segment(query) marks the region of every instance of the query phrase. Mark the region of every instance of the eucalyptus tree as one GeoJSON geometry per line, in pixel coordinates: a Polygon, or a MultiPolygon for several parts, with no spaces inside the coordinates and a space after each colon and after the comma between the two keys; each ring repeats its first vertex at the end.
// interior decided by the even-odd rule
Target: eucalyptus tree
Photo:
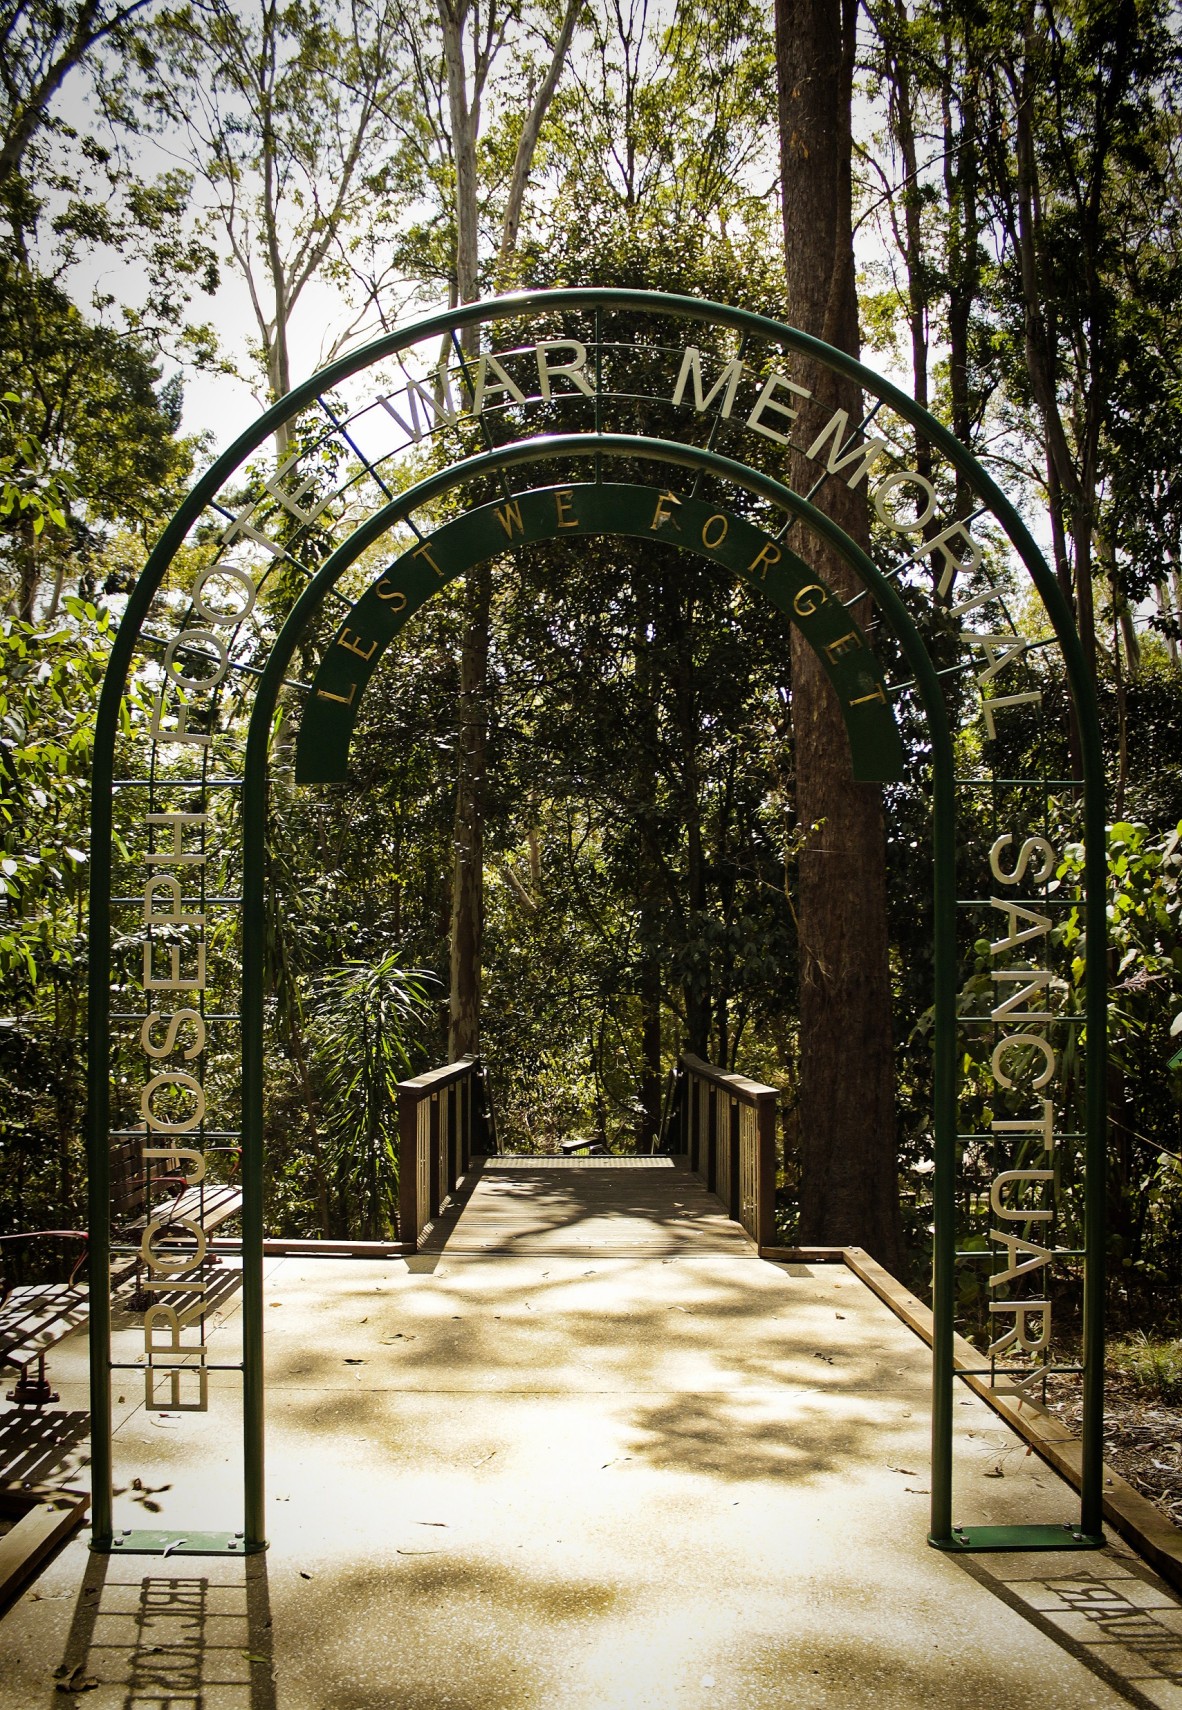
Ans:
{"type": "MultiPolygon", "coordinates": [[[[880,788],[854,782],[836,704],[815,658],[794,634],[792,690],[798,817],[809,838],[799,858],[801,1122],[801,1240],[863,1244],[890,1266],[900,1258],[883,807],[880,788]]],[[[776,26],[782,202],[790,321],[854,356],[860,349],[852,232],[852,94],[857,52],[857,0],[777,0],[776,26]]],[[[869,544],[866,498],[850,485],[835,484],[828,500],[829,513],[857,543],[869,544]]],[[[848,566],[806,537],[797,547],[847,598],[858,592],[848,566]]],[[[836,375],[828,377],[821,407],[861,419],[859,388],[836,375]]],[[[791,453],[793,485],[805,493],[813,486],[807,458],[791,453]]]]}
{"type": "MultiPolygon", "coordinates": [[[[420,188],[408,146],[416,120],[405,94],[408,61],[400,14],[390,0],[304,0],[282,7],[272,0],[242,6],[226,0],[195,0],[155,17],[143,94],[148,111],[201,187],[204,228],[221,243],[247,291],[257,334],[256,352],[270,399],[282,397],[292,385],[292,320],[301,299],[317,280],[349,290],[351,249],[373,225],[398,219],[420,188]]],[[[337,326],[323,357],[331,356],[372,308],[365,294],[345,327],[337,326]]],[[[287,429],[275,435],[281,457],[287,448],[287,429]]]]}
{"type": "Polygon", "coordinates": [[[100,51],[110,44],[120,51],[130,51],[134,31],[154,0],[131,0],[125,5],[104,0],[77,0],[71,4],[46,4],[44,0],[4,0],[0,8],[0,202],[22,249],[35,218],[45,178],[60,179],[62,142],[74,138],[74,127],[63,117],[61,97],[65,85],[81,71],[92,71],[100,51]]]}

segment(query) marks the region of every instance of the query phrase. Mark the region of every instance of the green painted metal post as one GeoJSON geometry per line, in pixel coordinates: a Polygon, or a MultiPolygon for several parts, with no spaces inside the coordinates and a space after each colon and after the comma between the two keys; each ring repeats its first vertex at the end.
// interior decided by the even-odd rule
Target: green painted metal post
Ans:
{"type": "MultiPolygon", "coordinates": [[[[265,1548],[265,1457],[263,1303],[263,1205],[264,1195],[263,1048],[265,987],[266,738],[270,730],[270,711],[262,721],[264,735],[261,755],[251,746],[256,727],[252,719],[247,745],[242,796],[243,841],[242,980],[242,1220],[244,1499],[245,1548],[249,1552],[265,1548]]],[[[254,710],[265,697],[261,683],[254,710]]]]}
{"type": "MultiPolygon", "coordinates": [[[[934,1059],[933,1118],[934,1166],[933,1305],[930,1542],[942,1547],[952,1543],[955,1268],[955,1203],[957,1111],[955,1050],[956,1020],[955,785],[952,745],[949,737],[946,755],[934,753],[933,885],[934,907],[934,1059]]],[[[929,691],[940,692],[938,682],[929,691]]]]}
{"type": "Polygon", "coordinates": [[[111,1319],[110,1294],[110,954],[113,746],[122,679],[116,696],[113,673],[104,680],[96,726],[91,794],[88,1002],[88,1104],[87,1108],[89,1341],[91,1436],[91,1547],[108,1549],[113,1535],[113,1486],[110,1349],[111,1319]],[[109,699],[116,699],[115,720],[109,716],[109,699]]]}

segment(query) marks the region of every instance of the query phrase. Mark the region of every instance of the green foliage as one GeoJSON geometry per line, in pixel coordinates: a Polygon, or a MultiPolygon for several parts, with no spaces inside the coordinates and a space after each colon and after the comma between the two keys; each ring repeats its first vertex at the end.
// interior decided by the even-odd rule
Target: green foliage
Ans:
{"type": "Polygon", "coordinates": [[[430,976],[400,968],[391,954],[375,964],[352,961],[318,975],[313,986],[311,1037],[321,1084],[327,1164],[339,1199],[353,1213],[349,1219],[367,1240],[388,1238],[397,1232],[398,1154],[396,1087],[399,1079],[413,1072],[412,1048],[428,1012],[430,976]]]}
{"type": "Polygon", "coordinates": [[[1106,1366],[1110,1375],[1121,1378],[1143,1393],[1148,1400],[1174,1408],[1182,1402],[1182,1341],[1136,1330],[1131,1335],[1112,1339],[1106,1350],[1106,1366]]]}

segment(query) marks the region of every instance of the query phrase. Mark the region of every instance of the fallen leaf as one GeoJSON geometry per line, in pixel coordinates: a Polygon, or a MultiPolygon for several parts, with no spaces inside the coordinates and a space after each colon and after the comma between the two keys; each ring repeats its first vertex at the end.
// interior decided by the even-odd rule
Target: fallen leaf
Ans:
{"type": "Polygon", "coordinates": [[[986,1470],[983,1476],[990,1478],[1000,1478],[1004,1477],[1004,1470],[999,1463],[992,1469],[986,1470]]]}
{"type": "Polygon", "coordinates": [[[930,1490],[926,1488],[905,1487],[905,1491],[915,1494],[927,1495],[930,1494],[930,1490]]]}
{"type": "Polygon", "coordinates": [[[888,1463],[889,1470],[907,1476],[916,1476],[914,1469],[910,1469],[888,1463]]]}
{"type": "Polygon", "coordinates": [[[437,1550],[427,1550],[405,1549],[398,1548],[395,1553],[404,1556],[424,1556],[444,1552],[437,1550]]]}
{"type": "Polygon", "coordinates": [[[343,1363],[350,1365],[358,1365],[365,1363],[364,1359],[357,1357],[345,1357],[343,1363]]]}
{"type": "Polygon", "coordinates": [[[845,1320],[845,1315],[839,1312],[834,1314],[837,1319],[845,1320]]]}
{"type": "Polygon", "coordinates": [[[306,1580],[311,1580],[313,1575],[305,1570],[299,1570],[300,1577],[306,1580]]]}
{"type": "Polygon", "coordinates": [[[496,1454],[498,1450],[494,1449],[470,1464],[474,1468],[480,1466],[493,1458],[496,1454]]]}

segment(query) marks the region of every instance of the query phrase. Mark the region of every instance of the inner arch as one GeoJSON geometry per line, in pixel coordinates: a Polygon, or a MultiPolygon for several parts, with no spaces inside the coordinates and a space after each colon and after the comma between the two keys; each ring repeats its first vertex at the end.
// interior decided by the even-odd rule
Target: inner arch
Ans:
{"type": "Polygon", "coordinates": [[[352,606],[321,661],[303,717],[297,746],[296,781],[303,784],[344,781],[354,726],[365,689],[386,647],[417,609],[451,579],[510,549],[545,541],[610,534],[645,539],[701,555],[731,571],[745,585],[758,589],[797,627],[816,654],[835,691],[847,733],[854,777],[861,781],[893,782],[903,775],[904,754],[882,670],[863,633],[835,592],[787,545],[731,511],[695,496],[638,484],[592,482],[527,490],[464,512],[403,553],[352,606]]]}

